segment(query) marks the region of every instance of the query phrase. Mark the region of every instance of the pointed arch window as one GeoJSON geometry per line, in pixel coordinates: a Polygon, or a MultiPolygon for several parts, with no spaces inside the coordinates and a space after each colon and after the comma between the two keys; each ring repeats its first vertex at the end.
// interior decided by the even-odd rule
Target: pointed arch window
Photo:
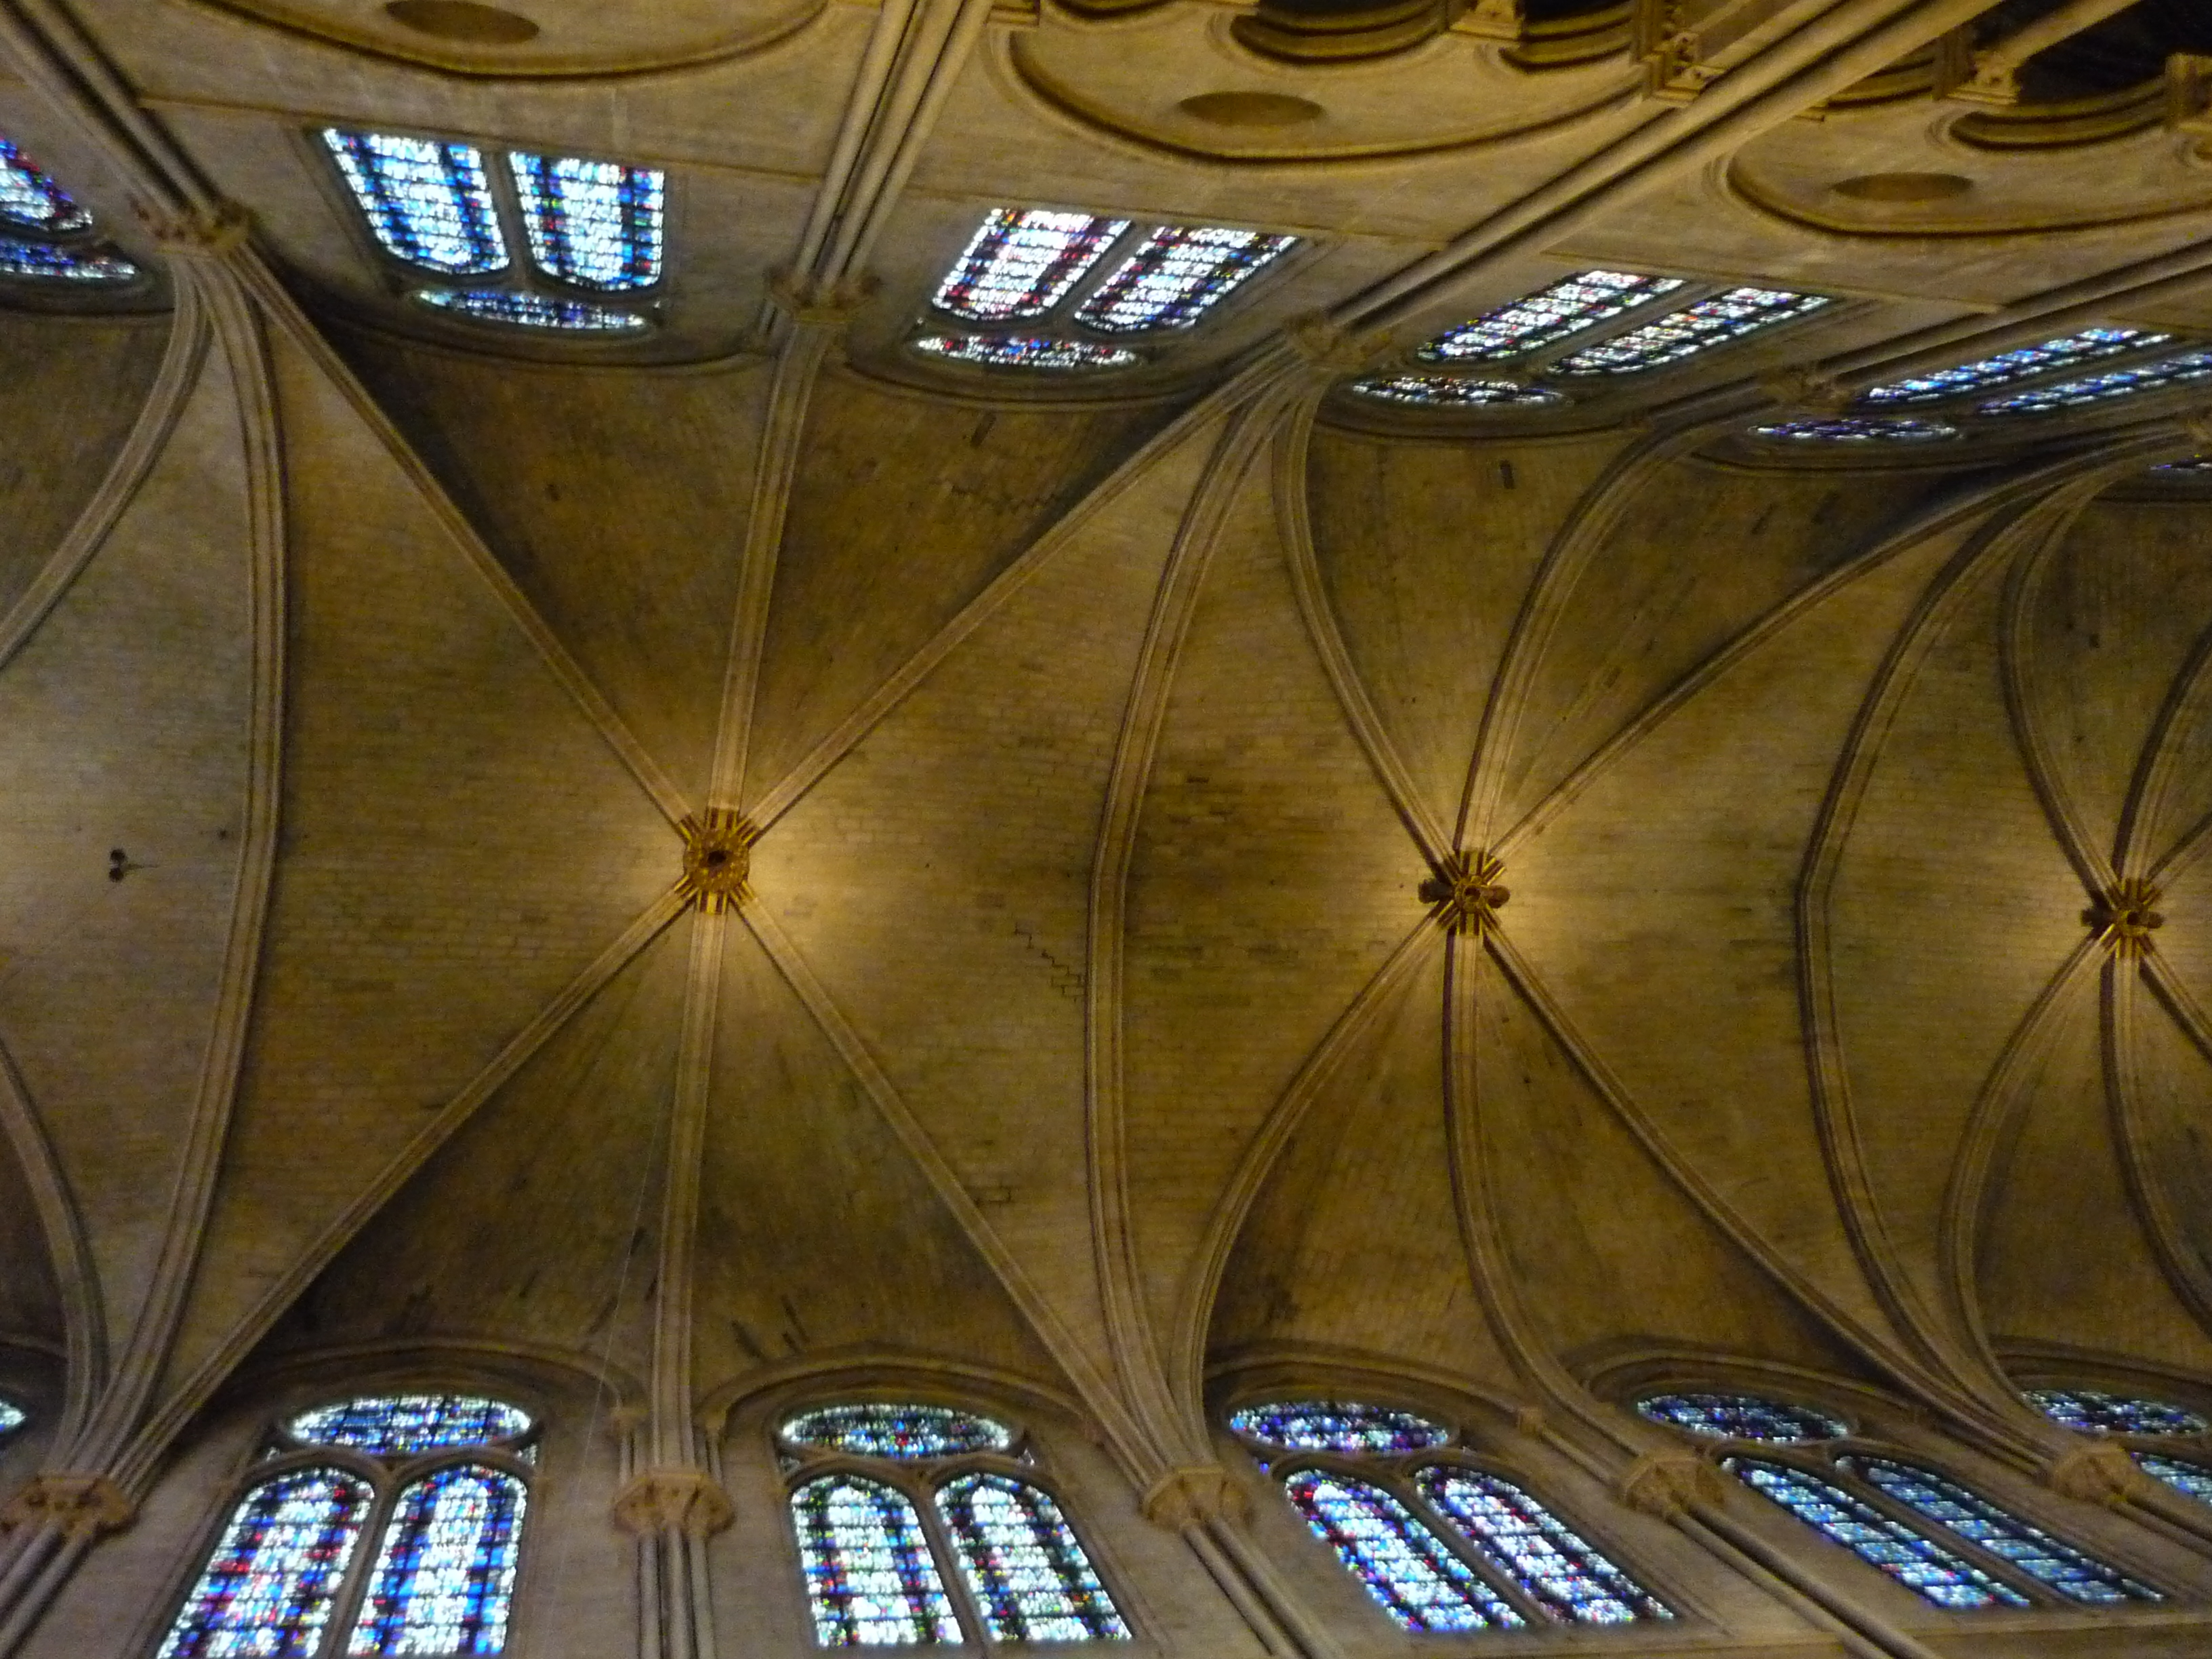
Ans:
{"type": "Polygon", "coordinates": [[[379,249],[409,272],[440,280],[413,289],[414,297],[447,315],[502,327],[581,336],[617,337],[644,332],[652,322],[647,311],[589,302],[584,296],[632,295],[657,288],[665,278],[667,179],[664,171],[611,161],[522,151],[489,152],[462,141],[331,127],[320,136],[379,249]]]}
{"type": "Polygon", "coordinates": [[[1265,1402],[1233,1412],[1228,1424],[1279,1480],[1291,1505],[1393,1620],[1409,1632],[1465,1631],[1663,1620],[1676,1616],[1662,1600],[1514,1480],[1455,1456],[1451,1428],[1419,1413],[1373,1403],[1325,1399],[1265,1402]]]}
{"type": "Polygon", "coordinates": [[[1055,1496],[1036,1477],[1032,1455],[1010,1425],[976,1413],[920,1402],[846,1402],[795,1413],[777,1428],[778,1455],[791,1481],[789,1504],[817,1643],[830,1647],[1126,1639],[1131,1632],[1055,1496]]]}
{"type": "Polygon", "coordinates": [[[532,1419],[513,1406],[472,1395],[416,1394],[356,1398],[301,1414],[277,1426],[270,1452],[234,1504],[207,1562],[167,1632],[159,1659],[216,1659],[216,1656],[255,1654],[278,1659],[337,1659],[337,1656],[490,1655],[505,1651],[534,1448],[532,1419]]]}
{"type": "Polygon", "coordinates": [[[2054,1421],[2075,1432],[2118,1440],[2145,1472],[2185,1497],[2212,1504],[2212,1419],[2191,1407],[2157,1398],[2114,1393],[2087,1387],[2051,1387],[2027,1389],[2025,1397],[2054,1421]]]}
{"type": "Polygon", "coordinates": [[[27,1420],[27,1413],[21,1408],[3,1396],[0,1396],[0,1444],[3,1443],[23,1427],[27,1420]]]}
{"type": "Polygon", "coordinates": [[[12,140],[0,135],[0,280],[49,288],[88,290],[130,283],[140,277],[140,268],[98,237],[93,216],[12,140]]]}
{"type": "Polygon", "coordinates": [[[1124,216],[1002,206],[990,210],[939,284],[907,347],[923,356],[988,368],[1066,373],[1133,368],[1147,361],[1141,343],[1194,328],[1243,285],[1297,246],[1297,237],[1234,227],[1170,224],[1142,225],[1124,216]]]}
{"type": "Polygon", "coordinates": [[[1648,1395],[1635,1402],[1642,1414],[1702,1437],[1742,1448],[1724,1455],[1721,1466],[1826,1536],[1937,1606],[1956,1610],[2106,1604],[2164,1600],[2163,1592],[2080,1549],[1936,1469],[1859,1443],[1849,1424],[1832,1412],[1748,1394],[1680,1392],[1648,1395]]]}

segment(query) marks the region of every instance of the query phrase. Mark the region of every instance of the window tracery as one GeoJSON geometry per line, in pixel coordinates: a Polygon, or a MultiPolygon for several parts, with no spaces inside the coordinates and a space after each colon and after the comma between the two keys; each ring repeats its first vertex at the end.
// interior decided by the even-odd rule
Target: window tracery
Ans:
{"type": "Polygon", "coordinates": [[[1723,1457],[1721,1466],[1828,1538],[1939,1607],[1963,1609],[2161,1601],[2163,1593],[2057,1537],[1936,1469],[1888,1453],[1853,1448],[1850,1425],[1834,1415],[1801,1405],[1747,1394],[1683,1391],[1650,1395],[1635,1402],[1641,1413],[1692,1434],[1747,1448],[1723,1457]]]}
{"type": "Polygon", "coordinates": [[[0,277],[35,284],[85,288],[127,283],[139,277],[139,267],[112,247],[94,239],[94,216],[12,141],[0,136],[0,277]]]}
{"type": "Polygon", "coordinates": [[[796,1413],[777,1428],[780,1455],[793,1480],[789,1502],[817,1644],[826,1646],[1127,1639],[1131,1632],[1056,1498],[1035,1479],[1018,1436],[1009,1425],[975,1412],[911,1401],[838,1403],[796,1413]]]}
{"type": "Polygon", "coordinates": [[[1231,1413],[1227,1425],[1265,1459],[1294,1509],[1395,1622],[1413,1632],[1625,1623],[1675,1616],[1662,1601],[1516,1481],[1452,1456],[1450,1426],[1401,1408],[1335,1398],[1265,1401],[1231,1413]]]}
{"type": "MultiPolygon", "coordinates": [[[[2025,1397],[2052,1420],[2077,1433],[2117,1439],[2142,1470],[2185,1497],[2212,1504],[2212,1419],[2197,1410],[2170,1401],[2076,1386],[2034,1388],[2024,1390],[2025,1397]]],[[[2200,459],[2170,465],[2212,471],[2212,463],[2200,459]]]]}
{"type": "Polygon", "coordinates": [[[634,312],[566,299],[552,299],[529,292],[504,289],[425,289],[416,296],[425,304],[473,319],[526,328],[581,333],[623,333],[640,331],[647,326],[645,318],[634,312]]]}
{"type": "Polygon", "coordinates": [[[378,242],[397,260],[444,275],[482,275],[506,269],[509,260],[481,150],[468,143],[327,127],[323,138],[378,242]]]}
{"type": "Polygon", "coordinates": [[[1146,354],[1115,342],[1191,330],[1242,287],[1299,244],[1294,236],[1221,226],[1153,224],[1134,231],[1127,217],[1001,206],[990,210],[937,287],[908,349],[926,356],[987,368],[1064,373],[1136,367],[1146,354]],[[939,325],[946,319],[976,326],[949,329],[939,325]]]}
{"type": "Polygon", "coordinates": [[[248,1654],[305,1659],[340,1652],[350,1656],[495,1654],[504,1651],[526,1510],[532,1419],[514,1407],[477,1396],[420,1394],[359,1397],[300,1414],[280,1425],[271,1454],[238,1501],[161,1648],[161,1659],[209,1659],[248,1654]],[[332,1640],[331,1620],[350,1611],[342,1644],[332,1640]],[[380,1541],[371,1561],[359,1546],[372,1534],[380,1541]]]}

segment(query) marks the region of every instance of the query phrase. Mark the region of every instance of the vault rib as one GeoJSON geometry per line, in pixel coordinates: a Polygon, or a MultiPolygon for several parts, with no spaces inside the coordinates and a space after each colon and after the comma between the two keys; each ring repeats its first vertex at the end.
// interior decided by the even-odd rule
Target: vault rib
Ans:
{"type": "Polygon", "coordinates": [[[0,1135],[13,1153],[33,1198],[61,1298],[64,1334],[65,1400],[57,1441],[67,1443],[80,1431],[105,1386],[108,1355],[100,1288],[92,1261],[82,1212],[21,1072],[3,1041],[0,1042],[0,1135]]]}
{"type": "Polygon", "coordinates": [[[2115,951],[2106,958],[2100,1006],[2103,1068],[2112,1130],[2131,1202],[2172,1291],[2199,1324],[2212,1329],[2212,1272],[2184,1236],[2175,1209],[2166,1194],[2154,1162],[2144,1143],[2139,1070],[2138,997],[2145,979],[2191,1043],[2209,1060],[2212,1060],[2212,1022],[2160,952],[2151,949],[2133,960],[2115,951]]]}

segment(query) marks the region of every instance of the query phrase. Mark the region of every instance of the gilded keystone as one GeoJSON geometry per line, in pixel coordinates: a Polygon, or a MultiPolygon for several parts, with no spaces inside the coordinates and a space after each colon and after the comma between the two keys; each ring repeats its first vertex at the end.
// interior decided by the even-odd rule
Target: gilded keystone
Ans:
{"type": "Polygon", "coordinates": [[[708,809],[702,817],[686,817],[678,827],[685,844],[680,896],[708,914],[720,914],[740,906],[753,896],[749,883],[750,848],[760,832],[739,814],[722,809],[708,809]]]}
{"type": "Polygon", "coordinates": [[[2140,957],[2151,948],[2151,933],[2164,924],[2164,917],[2154,907],[2161,895],[2145,878],[2130,877],[2122,879],[2083,913],[2082,921],[2093,929],[2098,939],[2122,957],[2140,957]]]}
{"type": "Polygon", "coordinates": [[[1510,890],[1498,882],[1503,866],[1501,861],[1484,854],[1463,852],[1449,855],[1434,875],[1419,887],[1419,897],[1438,907],[1438,918],[1452,932],[1478,935],[1498,924],[1496,912],[1510,900],[1510,890]]]}

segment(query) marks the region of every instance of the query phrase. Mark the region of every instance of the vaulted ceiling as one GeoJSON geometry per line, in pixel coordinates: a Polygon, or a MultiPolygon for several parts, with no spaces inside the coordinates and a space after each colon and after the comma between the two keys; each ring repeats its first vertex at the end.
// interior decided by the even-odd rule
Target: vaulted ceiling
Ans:
{"type": "Polygon", "coordinates": [[[2041,338],[2081,319],[2212,331],[2193,273],[2212,178],[2191,128],[1974,147],[1923,65],[1984,7],[1893,0],[1795,3],[1702,94],[1656,98],[1626,40],[1547,70],[1473,29],[1325,69],[1251,49],[1243,8],[538,6],[529,43],[459,42],[336,5],[83,0],[14,10],[0,126],[35,149],[162,278],[137,311],[0,311],[0,1335],[66,1358],[73,1456],[142,1474],[225,1380],[288,1357],[412,1346],[530,1353],[608,1373],[677,1414],[805,1370],[911,1356],[1075,1396],[1134,1474],[1201,1459],[1208,1376],[1281,1361],[1440,1375],[1512,1398],[1557,1395],[1627,1353],[1716,1352],[1878,1381],[2018,1435],[2003,1356],[2074,1347],[2159,1369],[2212,1370],[2212,1178],[2201,1134],[2212,1066],[2212,489],[2146,469],[2192,452],[2186,392],[1928,453],[1778,454],[1740,435],[1806,380],[2041,338]],[[331,119],[611,155],[671,168],[674,270],[660,325],[641,343],[526,343],[430,316],[374,258],[306,135],[331,119]],[[899,348],[929,287],[987,206],[1010,201],[1267,225],[1310,240],[1283,274],[1133,375],[1100,387],[932,370],[899,348]],[[1847,295],[1817,325],[1534,424],[1358,408],[1346,372],[1595,258],[1847,295]],[[727,812],[757,830],[744,902],[702,912],[682,887],[686,837],[727,812]],[[1294,125],[1209,123],[1182,101],[1224,89],[1314,104],[1294,125]],[[1963,191],[1887,204],[1832,186],[1869,174],[1963,178],[1963,191]],[[2154,933],[2112,925],[2124,882],[2156,889],[2154,933]]]}

